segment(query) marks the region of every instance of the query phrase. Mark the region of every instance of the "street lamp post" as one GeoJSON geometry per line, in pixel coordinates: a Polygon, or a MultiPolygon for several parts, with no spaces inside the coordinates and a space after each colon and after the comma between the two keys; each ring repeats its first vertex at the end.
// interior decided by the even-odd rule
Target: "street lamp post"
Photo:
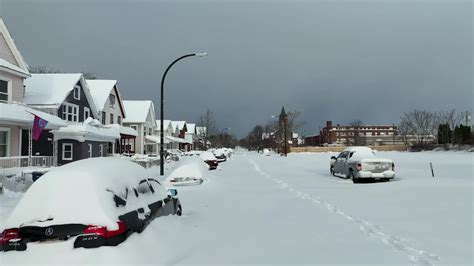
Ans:
{"type": "Polygon", "coordinates": [[[223,134],[224,130],[229,130],[232,128],[228,127],[226,128],[221,129],[221,134],[222,144],[221,144],[223,148],[224,142],[224,135],[223,134]]]}
{"type": "Polygon", "coordinates": [[[167,68],[164,73],[162,77],[161,84],[161,94],[160,115],[160,168],[160,175],[163,176],[164,174],[164,82],[167,74],[171,67],[176,63],[181,60],[185,58],[194,56],[201,57],[205,56],[208,54],[203,52],[198,52],[200,53],[194,53],[185,55],[178,58],[171,63],[167,68]]]}

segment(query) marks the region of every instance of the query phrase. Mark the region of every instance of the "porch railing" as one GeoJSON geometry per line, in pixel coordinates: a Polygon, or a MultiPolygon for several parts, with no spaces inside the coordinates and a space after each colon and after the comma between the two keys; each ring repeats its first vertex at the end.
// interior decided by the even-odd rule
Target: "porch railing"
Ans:
{"type": "Polygon", "coordinates": [[[32,156],[31,159],[31,165],[29,165],[29,157],[27,156],[16,156],[12,157],[6,157],[0,158],[0,168],[5,168],[26,167],[30,166],[35,167],[50,167],[54,166],[54,157],[52,156],[32,156]]]}

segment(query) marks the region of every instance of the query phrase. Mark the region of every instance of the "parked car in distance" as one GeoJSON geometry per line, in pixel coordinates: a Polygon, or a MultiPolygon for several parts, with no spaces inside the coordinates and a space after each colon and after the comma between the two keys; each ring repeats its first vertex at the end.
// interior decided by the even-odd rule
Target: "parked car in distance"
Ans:
{"type": "Polygon", "coordinates": [[[205,175],[209,172],[208,169],[208,165],[205,164],[202,159],[195,156],[191,157],[186,157],[182,159],[176,167],[169,175],[166,180],[173,186],[186,186],[199,185],[203,183],[205,175]]]}
{"type": "Polygon", "coordinates": [[[213,170],[217,169],[218,165],[218,163],[217,159],[212,152],[206,151],[204,151],[199,155],[204,162],[209,165],[209,170],[213,170]]]}
{"type": "Polygon", "coordinates": [[[337,156],[331,156],[330,169],[331,174],[335,176],[338,174],[345,176],[347,178],[351,178],[354,183],[358,183],[362,179],[372,179],[389,180],[395,178],[395,166],[393,160],[376,157],[374,152],[371,148],[365,147],[351,147],[344,150],[337,156]]]}
{"type": "Polygon", "coordinates": [[[74,248],[93,248],[101,246],[115,246],[126,240],[128,236],[134,232],[141,233],[154,218],[171,214],[182,215],[182,208],[175,189],[166,190],[155,178],[148,176],[148,172],[142,167],[137,164],[124,159],[99,157],[77,161],[51,170],[35,182],[25,194],[4,224],[6,228],[0,236],[0,251],[25,250],[28,242],[45,242],[74,239],[74,248]]]}
{"type": "Polygon", "coordinates": [[[225,162],[227,159],[227,155],[225,150],[223,149],[217,149],[213,151],[213,153],[217,159],[218,162],[225,162]]]}

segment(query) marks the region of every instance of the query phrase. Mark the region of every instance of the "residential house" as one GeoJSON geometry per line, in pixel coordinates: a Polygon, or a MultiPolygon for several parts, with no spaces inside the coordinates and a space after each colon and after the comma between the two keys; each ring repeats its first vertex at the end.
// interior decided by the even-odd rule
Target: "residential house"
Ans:
{"type": "Polygon", "coordinates": [[[22,131],[24,128],[27,132],[26,136],[30,136],[25,139],[27,143],[31,140],[31,130],[35,115],[47,120],[46,129],[53,129],[64,125],[64,122],[60,119],[42,112],[31,109],[24,104],[25,90],[25,81],[30,75],[27,65],[16,46],[2,18],[0,16],[0,157],[8,157],[21,155],[22,139],[22,131]]]}
{"type": "Polygon", "coordinates": [[[148,100],[126,100],[122,102],[127,115],[123,121],[124,126],[133,128],[137,133],[136,142],[132,145],[131,149],[136,153],[141,154],[157,154],[157,144],[159,144],[159,140],[153,137],[155,130],[157,126],[155,118],[155,111],[153,102],[148,100]]]}
{"type": "Polygon", "coordinates": [[[120,133],[120,139],[115,141],[114,150],[108,152],[121,153],[134,153],[134,150],[131,150],[131,143],[134,143],[138,133],[133,129],[129,127],[123,127],[123,120],[126,116],[125,110],[123,104],[117,85],[117,80],[87,80],[90,92],[96,106],[99,115],[99,119],[103,125],[112,125],[118,129],[120,133]]]}
{"type": "Polygon", "coordinates": [[[188,130],[186,121],[172,121],[172,127],[175,128],[175,132],[173,135],[174,139],[172,139],[180,144],[178,146],[180,150],[190,151],[192,146],[192,141],[185,139],[186,135],[186,133],[188,130]]]}
{"type": "Polygon", "coordinates": [[[188,151],[194,149],[194,144],[197,138],[195,137],[197,136],[196,131],[196,124],[191,123],[187,123],[187,130],[185,133],[185,138],[184,138],[188,143],[192,143],[189,145],[187,145],[188,151]]]}
{"type": "MultiPolygon", "coordinates": [[[[32,108],[43,111],[61,118],[68,123],[68,127],[62,128],[58,131],[52,131],[43,133],[39,140],[35,142],[32,148],[33,154],[53,156],[57,159],[57,164],[60,165],[70,162],[90,157],[101,156],[106,156],[109,151],[113,150],[115,139],[110,136],[114,134],[105,133],[106,129],[99,130],[100,125],[92,121],[99,118],[97,108],[91,95],[86,81],[81,73],[55,73],[53,74],[32,74],[30,78],[26,80],[25,101],[32,108]],[[86,120],[88,125],[83,125],[86,120]],[[78,133],[81,137],[77,137],[78,133]]],[[[22,145],[22,155],[26,154],[28,149],[28,145],[22,145]]],[[[22,139],[24,144],[26,140],[25,134],[22,139]]]]}

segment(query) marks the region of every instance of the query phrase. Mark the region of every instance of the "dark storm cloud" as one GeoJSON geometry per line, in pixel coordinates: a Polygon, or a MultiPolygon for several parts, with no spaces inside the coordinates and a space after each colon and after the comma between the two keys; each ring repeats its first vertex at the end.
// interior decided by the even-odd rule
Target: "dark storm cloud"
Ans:
{"type": "Polygon", "coordinates": [[[209,57],[188,59],[173,67],[166,81],[166,118],[193,121],[208,107],[215,112],[220,127],[233,127],[232,131],[241,137],[257,123],[264,123],[284,105],[289,110],[301,111],[307,126],[303,131],[307,134],[313,133],[329,118],[341,124],[357,118],[369,123],[397,123],[401,112],[417,108],[435,110],[453,108],[461,110],[472,109],[472,3],[468,1],[281,1],[277,3],[271,1],[45,1],[0,0],[1,14],[29,65],[45,65],[71,72],[84,71],[96,73],[100,78],[118,79],[123,96],[127,99],[150,99],[159,104],[159,85],[162,73],[173,59],[185,53],[197,51],[208,51],[209,57]]]}

